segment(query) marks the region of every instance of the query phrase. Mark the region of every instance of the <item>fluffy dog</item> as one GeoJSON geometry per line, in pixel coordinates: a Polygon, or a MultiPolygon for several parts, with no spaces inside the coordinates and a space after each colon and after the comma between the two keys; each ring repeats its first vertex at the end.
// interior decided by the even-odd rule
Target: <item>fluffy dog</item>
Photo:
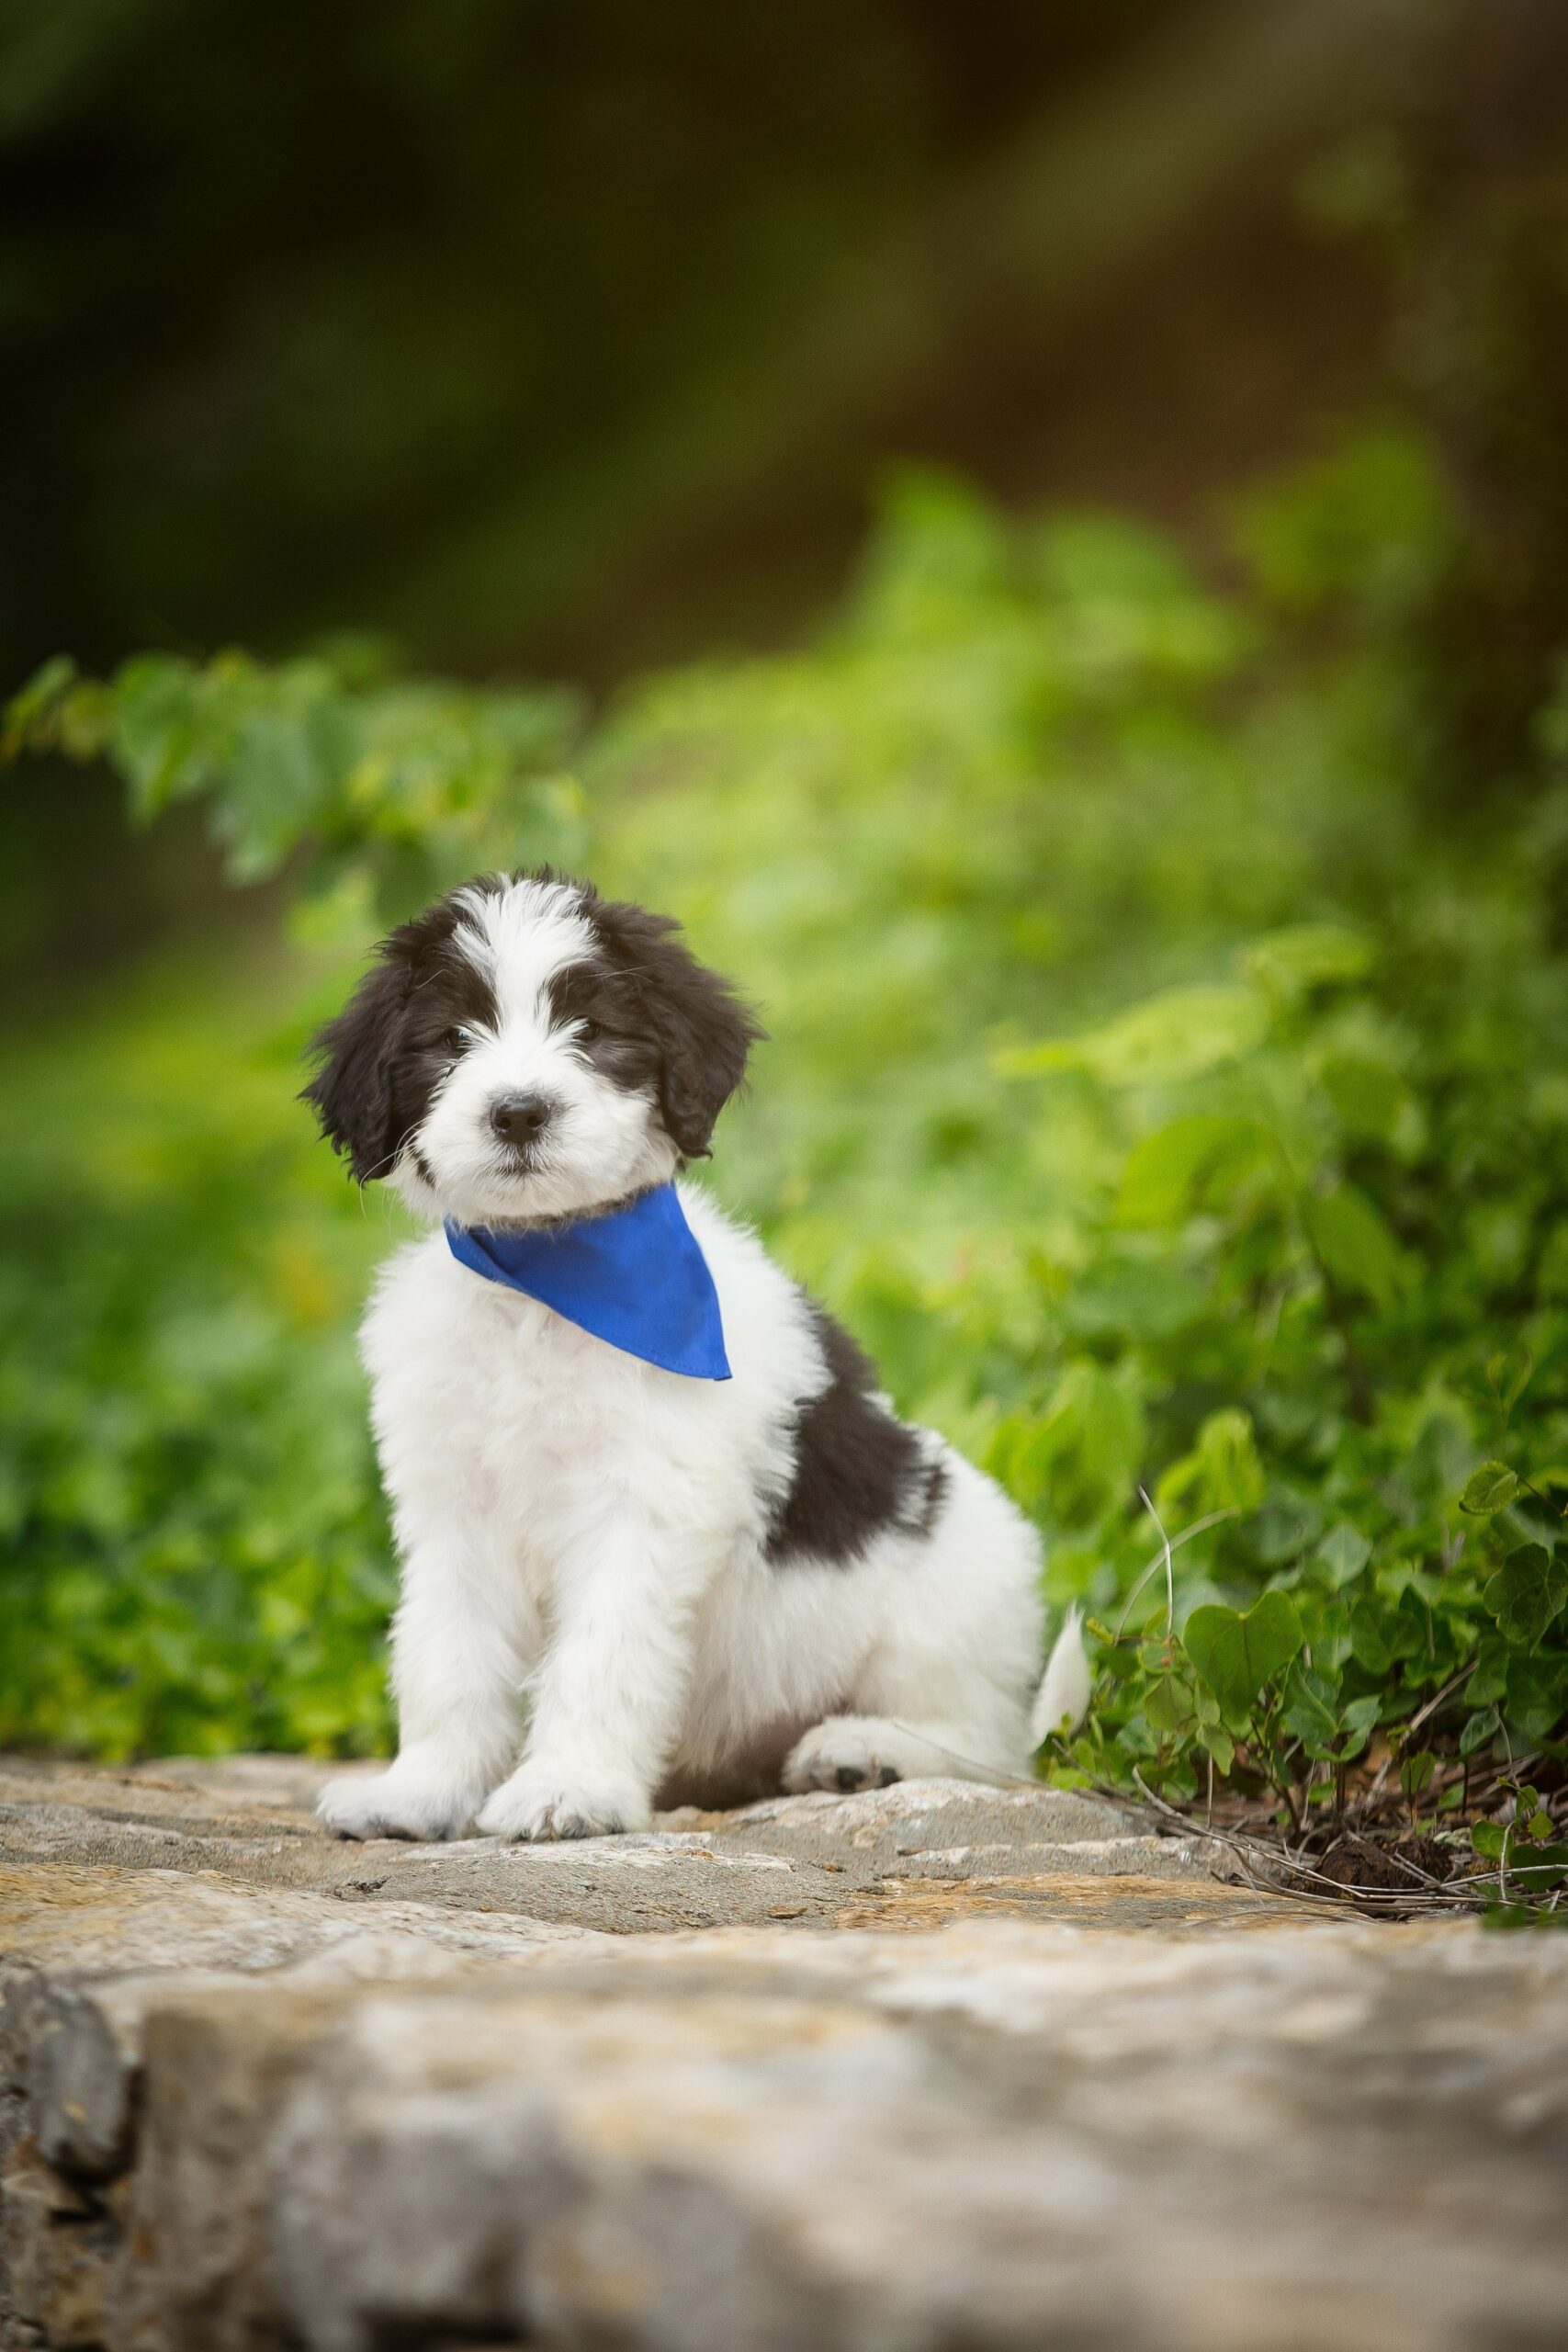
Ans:
{"type": "Polygon", "coordinates": [[[643,1828],[656,1802],[723,1801],[773,1788],[852,1790],[932,1773],[1001,1781],[1026,1772],[1037,1739],[1087,1702],[1087,1673],[1076,1624],[1068,1624],[1037,1692],[1042,1631],[1037,1536],[1000,1489],[933,1434],[900,1422],[855,1343],[700,1191],[671,1181],[700,1156],[761,1031],[728,984],[693,958],[673,922],[546,871],[476,880],[389,935],[344,1012],[320,1033],[308,1099],[356,1182],[387,1181],[434,1230],[392,1255],[362,1328],[375,1430],[403,1571],[392,1644],[400,1752],[386,1772],[333,1781],[321,1798],[321,1819],[342,1836],[439,1839],[465,1830],[534,1840],[643,1828]],[[530,1263],[569,1264],[588,1265],[587,1288],[532,1295],[530,1263]],[[606,1249],[612,1307],[595,1306],[606,1249]]]}

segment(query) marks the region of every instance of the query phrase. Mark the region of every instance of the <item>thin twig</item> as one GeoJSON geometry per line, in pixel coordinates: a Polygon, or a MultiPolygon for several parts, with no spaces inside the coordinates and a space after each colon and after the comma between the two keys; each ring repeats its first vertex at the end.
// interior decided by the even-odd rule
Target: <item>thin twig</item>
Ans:
{"type": "MultiPolygon", "coordinates": [[[[1465,1908],[1462,1897],[1456,1901],[1443,1882],[1430,1881],[1433,1892],[1430,1895],[1347,1886],[1302,1860],[1240,1832],[1217,1829],[1212,1833],[1213,1841],[1230,1849],[1246,1866],[1259,1856],[1270,1874],[1265,1882],[1269,1891],[1322,1905],[1325,1899],[1303,1889],[1280,1884],[1275,1875],[1282,1860],[1292,1872],[1333,1889],[1333,1900],[1374,1911],[1391,1908],[1465,1908]]],[[[1194,1834],[1194,1825],[1149,1789],[1134,1765],[1132,1774],[1145,1801],[1161,1817],[1176,1823],[1189,1836],[1194,1834]]],[[[1102,1792],[1115,1799],[1119,1792],[1100,1783],[1102,1792]]]]}

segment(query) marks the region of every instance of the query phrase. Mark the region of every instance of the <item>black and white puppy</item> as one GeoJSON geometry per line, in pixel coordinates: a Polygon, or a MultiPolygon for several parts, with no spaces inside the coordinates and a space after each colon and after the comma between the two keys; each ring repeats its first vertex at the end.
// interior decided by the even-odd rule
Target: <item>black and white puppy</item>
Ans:
{"type": "Polygon", "coordinates": [[[477,880],[390,934],[345,1011],[315,1040],[321,1066],[306,1094],[357,1182],[387,1180],[434,1230],[397,1250],[383,1272],[362,1329],[378,1443],[402,1565],[392,1650],[401,1747],[389,1770],[330,1783],[320,1813],[339,1834],[439,1838],[476,1826],[508,1838],[551,1838],[645,1827],[659,1799],[715,1801],[777,1787],[852,1789],[929,1773],[1002,1780],[1026,1772],[1036,1739],[1087,1702],[1087,1673],[1076,1625],[1069,1623],[1038,1691],[1042,1622],[1038,1537],[999,1488],[936,1437],[898,1421],[855,1344],[700,1191],[682,1184],[677,1197],[713,1281],[732,1377],[698,1379],[660,1367],[459,1261],[438,1222],[502,1234],[616,1215],[706,1154],[716,1115],[739,1084],[758,1028],[728,986],[690,956],[673,922],[546,872],[477,880]]]}

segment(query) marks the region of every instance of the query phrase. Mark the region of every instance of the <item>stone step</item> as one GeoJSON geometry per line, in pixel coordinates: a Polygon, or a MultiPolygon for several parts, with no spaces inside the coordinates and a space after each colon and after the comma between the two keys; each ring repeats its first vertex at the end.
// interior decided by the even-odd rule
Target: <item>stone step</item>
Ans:
{"type": "Polygon", "coordinates": [[[791,1918],[820,1926],[910,1918],[905,1882],[944,1879],[988,1879],[990,1909],[1057,1917],[1076,1902],[1062,1877],[1118,1879],[1117,1913],[1132,1925],[1144,1882],[1154,1922],[1181,1916],[1168,1882],[1187,1881],[1201,1912],[1231,1866],[1217,1847],[1156,1837],[1131,1811],[1065,1790],[989,1790],[961,1781],[915,1781],[849,1797],[827,1793],[768,1801],[727,1814],[667,1813],[647,1835],[517,1847],[475,1838],[426,1846],[383,1839],[355,1846],[324,1837],[311,1815],[316,1791],[334,1768],[290,1758],[233,1758],[224,1763],[174,1761],[115,1771],[0,1760],[0,1862],[178,1871],[379,1904],[398,1901],[516,1914],[619,1934],[791,1918]]]}
{"type": "Polygon", "coordinates": [[[4,1767],[8,1863],[0,1872],[1,2345],[127,2352],[397,2352],[460,2343],[713,2352],[1547,2352],[1568,2310],[1568,1938],[1491,1934],[1472,1922],[1366,1925],[1224,1883],[1201,1839],[1149,1839],[1135,1818],[1076,1796],[941,1782],[671,1818],[615,1858],[567,1849],[476,1853],[472,1875],[426,1877],[424,1860],[467,1861],[462,1849],[338,1848],[310,1823],[315,1768],[269,1758],[115,1773],[4,1767]],[[175,1868],[145,1830],[173,1830],[181,1853],[239,1855],[241,1871],[175,1868]],[[553,1917],[492,1900],[555,1890],[553,1917]]]}

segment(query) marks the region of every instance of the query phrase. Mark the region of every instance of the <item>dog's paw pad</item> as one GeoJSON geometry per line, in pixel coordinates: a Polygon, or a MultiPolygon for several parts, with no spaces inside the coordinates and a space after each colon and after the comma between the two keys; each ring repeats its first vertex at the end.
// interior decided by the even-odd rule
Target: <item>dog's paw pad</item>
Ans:
{"type": "Polygon", "coordinates": [[[894,1784],[899,1777],[893,1767],[879,1764],[876,1759],[871,1758],[861,1763],[838,1765],[834,1772],[834,1783],[840,1792],[853,1792],[871,1787],[884,1788],[894,1784]]]}
{"type": "Polygon", "coordinates": [[[824,1726],[804,1737],[785,1765],[784,1787],[795,1792],[824,1790],[840,1793],[854,1793],[892,1785],[903,1776],[897,1767],[886,1761],[865,1739],[850,1729],[824,1726]]]}

